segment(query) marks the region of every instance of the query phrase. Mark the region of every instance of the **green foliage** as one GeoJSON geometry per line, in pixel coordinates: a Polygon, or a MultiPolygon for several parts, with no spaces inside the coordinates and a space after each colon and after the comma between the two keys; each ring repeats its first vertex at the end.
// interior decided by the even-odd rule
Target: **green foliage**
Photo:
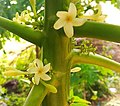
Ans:
{"type": "Polygon", "coordinates": [[[28,5],[29,5],[29,1],[27,0],[13,0],[15,1],[11,0],[1,0],[0,3],[1,10],[0,15],[5,17],[11,19],[13,18],[16,12],[20,12],[24,10],[24,8],[25,10],[28,5]]]}
{"type": "MultiPolygon", "coordinates": [[[[0,16],[7,17],[5,18],[11,19],[15,16],[16,12],[20,13],[25,10],[26,10],[29,5],[30,7],[30,3],[29,0],[1,0],[0,3],[0,8],[1,6],[0,12],[0,16]]],[[[35,1],[38,2],[36,4],[37,10],[40,9],[41,6],[44,1],[45,0],[39,0],[35,1]]]]}
{"type": "Polygon", "coordinates": [[[3,54],[5,55],[2,57],[1,56],[0,67],[0,101],[2,101],[8,105],[6,106],[23,106],[23,102],[24,103],[27,96],[32,86],[32,84],[30,80],[31,80],[31,77],[24,76],[14,77],[7,77],[3,76],[2,72],[4,72],[7,66],[8,67],[10,65],[17,68],[18,69],[23,71],[27,71],[26,70],[30,62],[32,62],[34,59],[36,54],[35,51],[35,46],[31,45],[33,46],[29,46],[23,50],[22,51],[21,53],[18,53],[16,58],[12,61],[8,61],[7,58],[7,54],[3,54]],[[12,85],[4,86],[8,83],[14,81],[14,80],[17,81],[16,89],[12,89],[13,85],[12,85]],[[12,92],[9,88],[9,86],[11,86],[12,92]]]}
{"type": "Polygon", "coordinates": [[[75,96],[72,88],[70,91],[70,97],[69,102],[70,106],[89,106],[89,104],[91,104],[89,101],[82,99],[78,96],[75,96]]]}
{"type": "Polygon", "coordinates": [[[29,46],[19,54],[18,53],[18,57],[16,59],[15,58],[13,62],[11,62],[11,66],[13,64],[16,64],[16,69],[26,71],[28,67],[29,63],[30,63],[34,60],[35,56],[35,46],[31,45],[33,46],[29,46]]]}
{"type": "Polygon", "coordinates": [[[89,106],[89,105],[81,103],[73,103],[69,106],[89,106]]]}
{"type": "MultiPolygon", "coordinates": [[[[30,4],[29,0],[0,0],[0,8],[1,6],[0,11],[0,16],[2,16],[12,20],[16,13],[17,11],[19,14],[23,11],[28,9],[26,8],[31,5],[30,4]]],[[[10,40],[10,38],[14,38],[19,41],[19,37],[14,34],[10,33],[11,32],[4,30],[6,29],[0,28],[0,49],[2,49],[4,44],[5,44],[6,40],[10,40]]],[[[36,30],[36,28],[41,29],[43,29],[43,19],[42,21],[40,20],[44,18],[42,17],[44,14],[43,10],[41,11],[39,11],[37,17],[31,17],[36,20],[36,22],[30,23],[29,22],[25,24],[32,25],[36,30]],[[39,21],[38,19],[39,17],[39,21]]],[[[37,0],[36,3],[36,7],[38,11],[44,3],[44,0],[37,0]]]]}
{"type": "Polygon", "coordinates": [[[71,86],[74,90],[75,94],[76,95],[83,98],[84,96],[85,95],[86,95],[85,98],[90,101],[93,100],[97,100],[99,98],[105,97],[111,95],[107,85],[108,79],[108,77],[113,76],[113,72],[110,70],[106,69],[102,67],[92,65],[82,64],[78,64],[77,67],[79,66],[81,69],[81,71],[77,73],[72,73],[71,76],[71,86]]]}
{"type": "Polygon", "coordinates": [[[7,105],[8,106],[23,106],[23,102],[25,101],[26,97],[20,97],[22,96],[18,94],[18,95],[13,93],[12,94],[8,94],[5,98],[9,99],[5,101],[4,101],[7,105]]]}
{"type": "MultiPolygon", "coordinates": [[[[14,0],[14,3],[13,0],[1,0],[0,3],[0,8],[1,6],[0,11],[0,16],[7,17],[5,18],[12,19],[14,17],[16,12],[20,12],[24,10],[24,8],[25,10],[28,5],[29,5],[29,1],[27,0],[14,0]]],[[[10,32],[7,31],[1,28],[0,29],[0,48],[3,48],[3,46],[7,39],[8,40],[10,39],[8,38],[15,37],[15,39],[19,37],[13,36],[13,33],[11,36],[10,32]]]]}

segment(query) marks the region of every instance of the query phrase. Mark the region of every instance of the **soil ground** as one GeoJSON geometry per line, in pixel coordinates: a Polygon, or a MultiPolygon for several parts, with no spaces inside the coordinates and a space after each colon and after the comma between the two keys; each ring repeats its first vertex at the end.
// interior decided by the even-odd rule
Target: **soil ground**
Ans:
{"type": "Polygon", "coordinates": [[[120,106],[120,94],[114,94],[116,95],[112,98],[111,99],[111,100],[106,103],[100,106],[120,106]]]}

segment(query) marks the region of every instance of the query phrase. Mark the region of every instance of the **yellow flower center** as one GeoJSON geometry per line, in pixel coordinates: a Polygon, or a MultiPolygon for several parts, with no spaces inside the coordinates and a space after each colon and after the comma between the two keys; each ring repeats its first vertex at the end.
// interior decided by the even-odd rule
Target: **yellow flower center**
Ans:
{"type": "Polygon", "coordinates": [[[38,74],[41,74],[43,72],[43,68],[39,68],[38,70],[38,74]]]}
{"type": "Polygon", "coordinates": [[[73,19],[72,18],[70,15],[67,15],[66,20],[68,22],[72,22],[73,19]]]}

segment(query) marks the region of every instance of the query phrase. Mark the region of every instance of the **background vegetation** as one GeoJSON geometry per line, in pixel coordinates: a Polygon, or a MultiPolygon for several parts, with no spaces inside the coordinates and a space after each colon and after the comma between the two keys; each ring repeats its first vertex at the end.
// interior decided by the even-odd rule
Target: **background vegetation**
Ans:
{"type": "MultiPolygon", "coordinates": [[[[36,51],[36,46],[33,45],[28,47],[24,50],[21,50],[21,52],[17,54],[17,57],[10,61],[6,58],[9,54],[5,52],[4,47],[5,42],[10,39],[13,38],[19,41],[21,41],[19,37],[1,28],[0,31],[0,48],[4,53],[4,54],[0,59],[0,102],[5,103],[9,106],[22,106],[32,86],[31,77],[26,76],[16,77],[6,77],[1,74],[3,73],[8,66],[13,66],[17,69],[24,71],[26,71],[27,68],[30,62],[32,62],[36,57],[36,53],[37,55],[38,51],[36,51]]],[[[81,68],[81,71],[78,73],[71,73],[71,94],[80,98],[85,99],[97,105],[98,101],[104,100],[110,96],[112,96],[112,94],[109,89],[111,87],[115,87],[115,83],[119,82],[118,74],[117,74],[111,70],[93,65],[83,64],[77,64],[75,67],[77,66],[81,68]],[[112,85],[111,81],[112,82],[114,83],[112,85]]],[[[0,15],[12,20],[15,16],[16,12],[20,13],[24,10],[28,9],[30,5],[29,0],[0,0],[0,15]]],[[[88,0],[88,2],[84,2],[84,6],[82,0],[72,0],[70,1],[75,2],[78,7],[80,7],[78,11],[81,13],[85,12],[90,9],[96,10],[90,4],[93,0],[88,0]],[[87,8],[82,8],[85,7],[87,8]]],[[[37,0],[37,10],[40,10],[41,6],[45,7],[44,6],[44,1],[42,0],[37,0]]],[[[33,25],[34,28],[36,28],[36,24],[42,26],[40,27],[42,30],[43,20],[42,18],[37,24],[26,22],[26,24],[33,25]]],[[[86,44],[87,43],[80,43],[81,48],[83,46],[87,48],[88,51],[91,46],[86,44]]],[[[118,0],[112,0],[111,3],[115,5],[115,6],[119,8],[119,5],[117,5],[118,0]]],[[[41,18],[44,14],[44,11],[37,12],[41,18]]],[[[70,102],[76,101],[75,97],[70,97],[69,103],[70,102]]],[[[106,0],[95,0],[98,4],[101,1],[106,2],[106,0]]],[[[92,48],[95,53],[95,49],[93,46],[92,48]]],[[[77,47],[77,46],[78,45],[74,44],[73,45],[77,47]]],[[[34,17],[31,18],[35,19],[34,17]]],[[[85,106],[86,104],[83,103],[85,106]]]]}

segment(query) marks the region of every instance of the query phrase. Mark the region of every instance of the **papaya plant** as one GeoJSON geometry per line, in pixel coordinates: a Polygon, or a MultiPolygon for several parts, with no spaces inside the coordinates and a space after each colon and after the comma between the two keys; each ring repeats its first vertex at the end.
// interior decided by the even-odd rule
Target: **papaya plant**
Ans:
{"type": "MultiPolygon", "coordinates": [[[[40,0],[40,2],[44,3],[45,12],[44,13],[44,25],[43,29],[38,28],[34,27],[29,27],[24,24],[18,23],[0,16],[0,27],[1,27],[9,31],[30,42],[40,47],[41,49],[41,59],[37,59],[32,63],[29,66],[28,70],[25,72],[12,68],[8,68],[10,69],[3,74],[12,76],[21,75],[25,75],[34,74],[34,76],[33,80],[34,84],[24,104],[24,106],[41,106],[39,105],[46,106],[67,106],[72,105],[68,103],[70,89],[69,84],[70,86],[70,72],[76,72],[80,70],[78,67],[71,69],[76,63],[83,63],[94,64],[108,68],[113,70],[117,72],[120,72],[120,63],[119,63],[115,61],[99,55],[91,52],[87,54],[82,53],[81,55],[80,50],[81,49],[73,48],[72,45],[72,41],[73,37],[75,38],[82,37],[95,38],[110,41],[119,43],[120,41],[120,26],[105,23],[101,22],[97,22],[97,20],[99,21],[103,21],[105,17],[102,15],[100,9],[102,8],[98,5],[97,4],[98,11],[97,13],[91,16],[78,15],[77,13],[77,9],[75,5],[75,3],[80,0],[40,0]]],[[[31,5],[34,13],[34,24],[36,25],[38,22],[37,18],[39,18],[36,11],[36,0],[30,0],[31,5]]],[[[76,103],[78,104],[73,105],[77,106],[81,103],[76,103]]],[[[18,19],[20,19],[19,15],[17,14],[18,19]]],[[[26,14],[23,14],[23,19],[25,18],[24,15],[26,14]]]]}

